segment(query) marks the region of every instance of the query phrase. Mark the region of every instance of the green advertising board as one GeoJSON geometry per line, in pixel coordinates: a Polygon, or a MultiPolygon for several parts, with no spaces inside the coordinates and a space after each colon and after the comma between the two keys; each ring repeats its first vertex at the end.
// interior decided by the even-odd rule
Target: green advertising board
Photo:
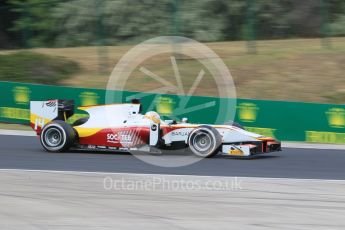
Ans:
{"type": "Polygon", "coordinates": [[[299,102],[269,101],[261,100],[251,100],[239,99],[237,107],[236,120],[248,128],[247,130],[263,134],[269,136],[274,136],[281,140],[294,141],[302,141],[322,143],[345,143],[345,105],[305,103],[299,102]]]}
{"type": "MultiPolygon", "coordinates": [[[[78,88],[29,84],[6,82],[0,82],[0,90],[1,94],[0,103],[0,121],[14,123],[28,124],[29,120],[29,105],[30,101],[38,100],[61,99],[74,99],[76,106],[83,106],[110,103],[128,102],[133,98],[141,98],[144,111],[154,110],[160,113],[166,119],[180,119],[183,117],[188,117],[190,122],[201,123],[220,124],[225,121],[233,119],[246,127],[247,130],[262,134],[268,136],[273,136],[281,140],[292,141],[302,141],[322,143],[345,143],[345,105],[277,101],[242,99],[233,99],[195,96],[190,97],[165,94],[155,94],[124,91],[112,91],[109,98],[109,93],[101,89],[78,88]],[[227,108],[235,108],[236,111],[227,111],[227,108]]],[[[77,110],[76,115],[71,118],[71,121],[86,115],[85,112],[77,110]]]]}
{"type": "MultiPolygon", "coordinates": [[[[91,105],[104,103],[104,90],[76,88],[68,87],[52,86],[33,84],[29,84],[6,82],[0,82],[0,90],[1,94],[0,103],[0,121],[5,122],[27,124],[29,123],[29,114],[30,101],[36,101],[54,99],[74,99],[77,105],[91,105]]],[[[83,113],[80,111],[76,111],[78,112],[83,113]]],[[[78,116],[73,117],[77,118],[78,116]]]]}

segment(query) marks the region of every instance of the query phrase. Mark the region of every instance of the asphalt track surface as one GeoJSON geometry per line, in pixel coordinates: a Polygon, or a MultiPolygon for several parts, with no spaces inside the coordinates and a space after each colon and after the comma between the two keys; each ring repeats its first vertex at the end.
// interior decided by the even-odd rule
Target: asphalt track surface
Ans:
{"type": "Polygon", "coordinates": [[[129,154],[109,153],[93,153],[76,151],[65,153],[48,153],[44,151],[36,137],[12,136],[0,135],[0,169],[19,169],[42,170],[99,172],[126,173],[151,174],[199,175],[210,176],[227,176],[250,177],[287,178],[312,179],[326,179],[345,180],[345,150],[326,150],[289,148],[277,153],[271,153],[258,158],[249,160],[231,159],[221,156],[209,159],[204,159],[194,164],[183,167],[170,168],[154,166],[146,163],[129,154]]]}

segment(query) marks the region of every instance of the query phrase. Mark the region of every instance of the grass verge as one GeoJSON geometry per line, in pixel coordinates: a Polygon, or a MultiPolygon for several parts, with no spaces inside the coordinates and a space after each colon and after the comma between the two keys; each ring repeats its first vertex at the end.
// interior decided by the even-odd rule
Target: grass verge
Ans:
{"type": "MultiPolygon", "coordinates": [[[[257,46],[258,53],[255,55],[247,53],[246,42],[229,42],[205,43],[219,55],[230,70],[236,86],[237,96],[241,98],[269,99],[276,100],[301,101],[331,103],[345,103],[345,63],[345,38],[331,38],[332,49],[322,49],[320,39],[302,39],[258,41],[257,46]]],[[[77,63],[82,70],[73,73],[67,78],[61,78],[61,84],[83,87],[105,88],[112,69],[120,59],[132,46],[111,46],[103,48],[102,56],[98,56],[100,49],[96,47],[57,48],[46,49],[48,48],[32,49],[33,52],[51,56],[59,56],[77,63]]],[[[173,84],[177,84],[170,60],[170,53],[144,61],[139,67],[144,67],[173,84]]],[[[202,66],[197,60],[179,59],[177,63],[182,79],[183,86],[186,92],[191,88],[202,66]]],[[[123,89],[130,90],[151,91],[162,86],[159,82],[142,73],[138,69],[133,72],[123,89]]],[[[195,91],[195,95],[218,96],[218,90],[211,75],[207,72],[195,91]]],[[[46,83],[43,79],[33,79],[37,82],[46,83]]],[[[1,53],[8,53],[12,51],[4,51],[1,53]]]]}
{"type": "Polygon", "coordinates": [[[0,55],[0,80],[6,81],[25,82],[35,83],[52,84],[61,84],[61,82],[67,79],[72,75],[78,72],[80,68],[77,62],[63,57],[58,57],[50,55],[26,51],[22,51],[18,52],[5,54],[0,55]]]}

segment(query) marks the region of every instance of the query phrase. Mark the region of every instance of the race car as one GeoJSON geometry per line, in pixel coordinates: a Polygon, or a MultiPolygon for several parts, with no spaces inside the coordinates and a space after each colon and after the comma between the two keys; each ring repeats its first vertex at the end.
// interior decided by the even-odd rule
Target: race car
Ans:
{"type": "Polygon", "coordinates": [[[275,139],[246,131],[243,127],[236,123],[221,125],[197,124],[189,123],[187,118],[183,118],[181,122],[177,122],[173,120],[162,120],[157,112],[151,111],[141,114],[142,107],[139,100],[133,100],[132,103],[101,105],[79,107],[78,109],[87,112],[88,116],[77,120],[72,124],[67,123],[67,119],[74,114],[74,100],[57,100],[39,101],[30,101],[30,121],[31,127],[35,130],[44,149],[50,152],[62,152],[70,149],[103,150],[107,150],[115,152],[124,151],[130,152],[137,150],[148,152],[159,149],[171,149],[188,148],[198,157],[208,158],[219,154],[244,157],[264,153],[277,151],[281,151],[281,143],[275,139]]]}

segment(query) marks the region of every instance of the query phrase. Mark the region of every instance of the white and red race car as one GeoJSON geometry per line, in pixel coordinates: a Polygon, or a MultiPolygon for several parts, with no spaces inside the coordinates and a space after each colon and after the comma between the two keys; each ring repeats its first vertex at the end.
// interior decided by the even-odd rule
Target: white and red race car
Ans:
{"type": "Polygon", "coordinates": [[[31,126],[36,132],[44,149],[50,152],[59,152],[66,151],[71,148],[82,149],[98,149],[114,151],[132,151],[136,150],[145,151],[151,151],[151,149],[164,149],[189,148],[196,156],[203,157],[211,157],[217,154],[240,156],[248,156],[281,150],[281,146],[280,142],[271,137],[267,137],[247,131],[235,124],[229,125],[214,125],[194,124],[188,123],[187,119],[184,119],[179,123],[169,120],[163,121],[157,113],[152,111],[141,115],[141,106],[138,100],[128,104],[115,104],[80,107],[78,108],[85,111],[90,115],[76,121],[71,125],[66,122],[68,118],[74,114],[74,104],[73,100],[51,100],[47,101],[30,101],[30,120],[31,126]]]}

